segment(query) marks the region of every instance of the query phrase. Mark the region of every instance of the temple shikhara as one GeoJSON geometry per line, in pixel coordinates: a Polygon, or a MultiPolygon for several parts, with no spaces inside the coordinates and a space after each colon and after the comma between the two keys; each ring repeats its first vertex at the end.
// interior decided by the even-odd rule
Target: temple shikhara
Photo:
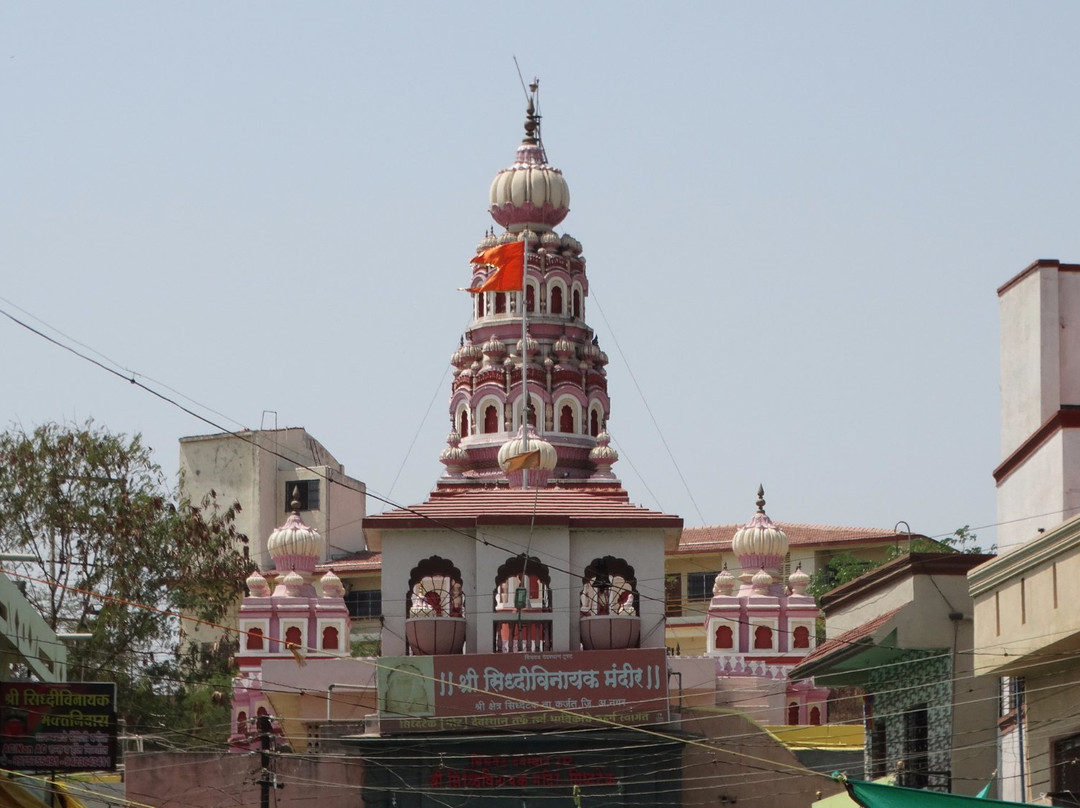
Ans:
{"type": "MultiPolygon", "coordinates": [[[[806,682],[788,682],[786,672],[813,649],[816,611],[801,567],[787,573],[788,537],[766,516],[760,490],[757,512],[730,543],[741,570],[711,572],[697,629],[703,653],[683,657],[667,644],[670,587],[664,559],[679,549],[683,519],[634,504],[613,470],[619,458],[609,434],[608,358],[587,319],[589,284],[581,241],[557,230],[569,213],[569,184],[544,151],[534,85],[515,158],[491,183],[489,212],[498,227],[485,230],[465,282],[472,316],[453,353],[446,445],[437,456],[444,469],[425,502],[362,518],[364,548],[340,559],[326,558],[326,540],[303,519],[315,509],[298,498],[319,496],[318,480],[308,477],[290,493],[285,522],[267,537],[270,568],[252,574],[238,617],[240,636],[230,743],[238,751],[260,748],[255,718],[272,714],[280,748],[319,750],[364,757],[363,796],[365,805],[420,806],[433,794],[446,805],[476,799],[516,806],[539,786],[567,799],[584,788],[622,804],[621,795],[634,794],[633,805],[672,804],[672,770],[712,777],[712,762],[693,755],[687,740],[731,732],[758,734],[747,716],[770,724],[823,724],[827,692],[806,682]],[[351,620],[363,606],[354,576],[362,568],[379,572],[377,656],[350,657],[351,620]]],[[[796,765],[793,755],[772,739],[769,753],[796,765]]]]}

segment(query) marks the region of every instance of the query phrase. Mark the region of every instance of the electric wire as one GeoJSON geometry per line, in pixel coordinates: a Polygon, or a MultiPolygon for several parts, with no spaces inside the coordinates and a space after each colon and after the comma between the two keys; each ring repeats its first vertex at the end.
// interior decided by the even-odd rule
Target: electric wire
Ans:
{"type": "MultiPolygon", "coordinates": [[[[97,365],[108,372],[112,373],[121,377],[122,378],[127,378],[122,375],[88,357],[83,356],[69,347],[30,327],[13,317],[6,312],[0,312],[11,319],[42,337],[64,349],[68,350],[97,365]]],[[[134,377],[128,379],[128,381],[142,387],[152,394],[169,402],[195,417],[208,422],[216,428],[220,429],[220,426],[208,421],[197,414],[157,392],[138,382],[137,382],[134,377]]],[[[1055,512],[1028,517],[1024,517],[1023,519],[1009,520],[1010,521],[1023,521],[1024,519],[1039,518],[1039,516],[1051,516],[1062,512],[1060,511],[1055,511],[1055,512]]],[[[976,526],[976,530],[994,526],[992,525],[980,526],[982,527],[976,526]]],[[[383,499],[382,501],[387,501],[387,504],[395,504],[383,499]]],[[[951,534],[940,534],[946,536],[951,534]]],[[[1004,524],[1007,522],[1001,522],[1000,524],[1004,524]]]]}

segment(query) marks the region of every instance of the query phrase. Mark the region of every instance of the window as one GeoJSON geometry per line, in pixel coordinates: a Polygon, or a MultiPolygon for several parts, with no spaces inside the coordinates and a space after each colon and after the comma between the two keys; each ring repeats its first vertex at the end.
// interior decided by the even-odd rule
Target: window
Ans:
{"type": "Polygon", "coordinates": [[[799,724],[799,706],[797,702],[791,702],[788,706],[787,724],[791,725],[795,725],[799,724]]]}
{"type": "Polygon", "coordinates": [[[581,292],[576,288],[573,292],[572,304],[573,308],[573,317],[580,319],[581,317],[581,292]]]}
{"type": "Polygon", "coordinates": [[[561,286],[555,286],[551,288],[550,297],[549,313],[559,315],[563,314],[563,294],[561,286]]]}
{"type": "Polygon", "coordinates": [[[819,707],[815,706],[810,709],[809,718],[809,724],[814,726],[821,725],[821,715],[819,707]]]}
{"type": "Polygon", "coordinates": [[[494,310],[496,314],[502,313],[506,313],[506,303],[507,295],[503,293],[495,293],[494,298],[495,296],[494,310]]]}
{"type": "Polygon", "coordinates": [[[469,423],[467,411],[463,409],[460,414],[459,423],[459,435],[461,438],[465,438],[469,436],[469,423]]]}
{"type": "Polygon", "coordinates": [[[574,416],[572,407],[569,405],[563,405],[560,410],[559,431],[563,433],[574,433],[574,416]]]}
{"type": "Polygon", "coordinates": [[[488,405],[484,412],[484,433],[489,434],[495,433],[499,431],[498,426],[498,413],[495,405],[488,405]]]}
{"type": "Polygon", "coordinates": [[[374,618],[381,615],[381,590],[354,590],[345,594],[345,601],[351,618],[374,618]]]}
{"type": "Polygon", "coordinates": [[[320,506],[319,480],[301,480],[286,482],[285,512],[290,512],[294,510],[303,511],[318,510],[320,506]],[[293,502],[299,502],[298,508],[293,506],[293,502]]]}
{"type": "Polygon", "coordinates": [[[337,628],[330,626],[323,628],[322,637],[322,648],[326,650],[337,650],[339,647],[339,633],[337,628]]]}
{"type": "Polygon", "coordinates": [[[809,629],[805,626],[797,626],[793,632],[793,647],[797,649],[807,649],[810,647],[809,636],[809,629]]]}
{"type": "Polygon", "coordinates": [[[709,600],[712,596],[712,589],[719,571],[711,571],[709,572],[693,572],[687,574],[687,598],[691,601],[709,600]]]}
{"type": "Polygon", "coordinates": [[[287,628],[285,635],[286,645],[294,647],[298,649],[301,647],[302,637],[301,628],[294,626],[287,628]]]}
{"type": "Polygon", "coordinates": [[[1023,677],[1008,677],[999,680],[1001,697],[1001,717],[1015,714],[1025,703],[1025,681],[1023,677]]]}
{"type": "Polygon", "coordinates": [[[888,774],[886,721],[882,718],[874,718],[871,725],[870,749],[871,753],[870,768],[872,779],[878,779],[888,774]]]}
{"type": "Polygon", "coordinates": [[[758,626],[754,631],[754,644],[753,646],[755,650],[772,650],[772,637],[773,633],[771,628],[767,626],[758,626]]]}
{"type": "Polygon", "coordinates": [[[717,628],[715,632],[715,649],[733,649],[733,632],[731,626],[722,625],[717,628]]]}
{"type": "Polygon", "coordinates": [[[590,435],[596,438],[599,434],[599,416],[597,410],[592,410],[590,417],[590,435]]]}
{"type": "Polygon", "coordinates": [[[929,783],[929,745],[927,704],[921,703],[914,706],[904,714],[904,767],[901,785],[913,788],[925,788],[929,783]]]}
{"type": "Polygon", "coordinates": [[[535,300],[535,287],[531,284],[526,287],[526,310],[530,313],[535,313],[536,309],[535,300]]]}
{"type": "Polygon", "coordinates": [[[1080,806],[1080,735],[1074,735],[1057,741],[1053,745],[1053,771],[1052,778],[1053,792],[1049,795],[1056,806],[1080,806]]]}
{"type": "Polygon", "coordinates": [[[263,642],[264,636],[264,631],[260,628],[253,628],[248,631],[245,644],[246,650],[262,650],[264,646],[263,642]]]}

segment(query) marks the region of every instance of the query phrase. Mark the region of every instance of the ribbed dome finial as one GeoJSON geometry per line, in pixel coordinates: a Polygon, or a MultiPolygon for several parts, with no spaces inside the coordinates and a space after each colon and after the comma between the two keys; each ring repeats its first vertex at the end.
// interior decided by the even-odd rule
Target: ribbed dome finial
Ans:
{"type": "Polygon", "coordinates": [[[742,578],[748,583],[751,575],[749,570],[754,567],[763,567],[774,579],[778,579],[788,547],[788,539],[782,530],[776,527],[764,510],[765,504],[763,485],[759,484],[756,513],[749,522],[735,533],[732,540],[732,550],[739,559],[743,569],[742,578]]]}
{"type": "Polygon", "coordinates": [[[562,221],[568,213],[570,196],[568,186],[560,171],[548,164],[541,136],[540,117],[536,107],[538,80],[534,80],[530,87],[525,124],[525,136],[517,151],[515,162],[510,167],[499,172],[491,185],[489,196],[490,204],[489,211],[495,221],[514,235],[527,228],[539,233],[549,232],[562,221]]]}

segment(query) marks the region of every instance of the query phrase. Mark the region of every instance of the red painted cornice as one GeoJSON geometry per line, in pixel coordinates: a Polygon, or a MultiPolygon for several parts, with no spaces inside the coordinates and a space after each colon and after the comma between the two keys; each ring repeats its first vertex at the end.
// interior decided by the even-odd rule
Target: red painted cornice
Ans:
{"type": "Polygon", "coordinates": [[[1059,410],[1042,424],[1034,433],[1015,450],[993,471],[994,480],[999,484],[1028,459],[1039,447],[1060,430],[1080,428],[1080,408],[1066,405],[1059,410]]]}
{"type": "Polygon", "coordinates": [[[1027,277],[1040,269],[1047,268],[1055,268],[1060,272],[1080,272],[1080,265],[1074,264],[1063,264],[1055,259],[1038,259],[1000,287],[998,288],[997,293],[999,297],[1027,277]]]}

